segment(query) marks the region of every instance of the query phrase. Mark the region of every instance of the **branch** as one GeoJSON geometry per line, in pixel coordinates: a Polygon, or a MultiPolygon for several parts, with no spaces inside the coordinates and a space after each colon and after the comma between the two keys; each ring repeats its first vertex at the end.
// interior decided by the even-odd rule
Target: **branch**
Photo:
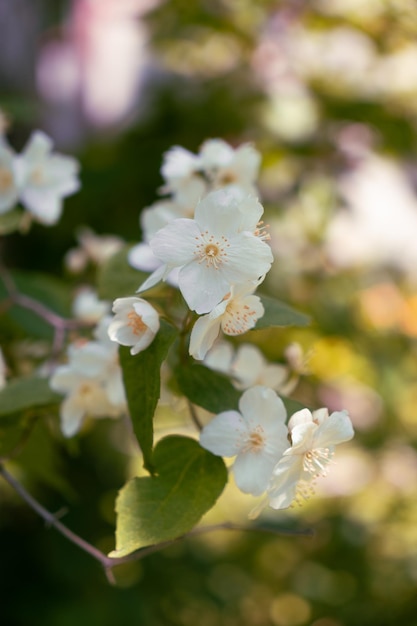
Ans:
{"type": "Polygon", "coordinates": [[[196,527],[189,532],[177,538],[146,547],[127,555],[120,557],[109,557],[67,527],[53,514],[46,509],[36,500],[29,493],[18,480],[11,475],[4,467],[0,464],[0,475],[45,522],[56,530],[72,543],[88,554],[102,565],[110,584],[116,584],[113,572],[114,567],[142,559],[149,555],[159,551],[186,538],[222,530],[239,531],[253,531],[277,535],[306,536],[312,536],[313,532],[311,529],[298,530],[284,529],[276,529],[264,527],[242,525],[231,522],[226,522],[216,525],[196,527]]]}

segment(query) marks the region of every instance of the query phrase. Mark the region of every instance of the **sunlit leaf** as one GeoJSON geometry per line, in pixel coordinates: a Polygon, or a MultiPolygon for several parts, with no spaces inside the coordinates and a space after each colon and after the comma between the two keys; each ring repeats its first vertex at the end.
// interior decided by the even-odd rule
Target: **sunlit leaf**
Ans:
{"type": "Polygon", "coordinates": [[[160,329],[151,345],[145,350],[136,355],[132,356],[128,347],[120,347],[120,359],[130,415],[135,433],[143,454],[145,467],[152,472],[153,422],[153,418],[160,395],[160,371],[161,365],[167,354],[170,347],[178,334],[175,328],[162,319],[160,329]]]}
{"type": "Polygon", "coordinates": [[[225,376],[199,364],[193,364],[193,365],[180,368],[175,373],[177,382],[180,390],[191,402],[211,412],[216,413],[226,410],[237,408],[241,393],[235,389],[229,379],[225,376]]]}
{"type": "Polygon", "coordinates": [[[288,305],[278,300],[262,295],[261,300],[265,310],[264,316],[258,320],[256,325],[255,330],[276,326],[284,327],[285,326],[307,326],[310,322],[310,317],[297,311],[288,305]]]}
{"type": "Polygon", "coordinates": [[[116,539],[116,550],[109,555],[116,558],[129,554],[143,547],[175,539],[187,533],[214,504],[220,495],[227,481],[227,472],[223,460],[205,450],[195,441],[189,438],[178,436],[172,436],[162,439],[155,448],[154,460],[158,476],[135,478],[128,482],[119,494],[116,505],[117,516],[116,539]]]}

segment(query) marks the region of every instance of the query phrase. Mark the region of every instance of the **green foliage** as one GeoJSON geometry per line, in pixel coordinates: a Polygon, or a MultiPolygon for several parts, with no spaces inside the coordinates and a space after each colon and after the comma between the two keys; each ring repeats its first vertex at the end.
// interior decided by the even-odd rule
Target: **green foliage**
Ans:
{"type": "Polygon", "coordinates": [[[170,347],[177,335],[176,331],[167,321],[161,320],[160,329],[151,345],[145,350],[134,356],[130,355],[130,348],[121,347],[119,352],[129,411],[135,433],[143,454],[144,465],[149,471],[153,471],[152,455],[153,439],[153,418],[160,395],[160,371],[161,365],[167,354],[170,347]]]}
{"type": "Polygon", "coordinates": [[[226,410],[237,408],[239,399],[241,394],[233,386],[229,379],[225,376],[199,364],[194,364],[178,368],[175,373],[177,382],[180,390],[191,402],[211,412],[216,413],[226,410]]]}
{"type": "Polygon", "coordinates": [[[288,305],[276,299],[262,295],[261,300],[265,310],[264,316],[258,320],[255,328],[256,330],[270,327],[278,326],[282,327],[287,326],[307,326],[310,322],[310,317],[297,311],[288,305]]]}
{"type": "Polygon", "coordinates": [[[194,440],[180,436],[172,436],[162,439],[155,448],[154,461],[158,476],[134,478],[120,491],[116,505],[117,517],[116,540],[116,549],[109,556],[120,557],[129,554],[143,547],[175,539],[187,533],[214,504],[220,495],[227,480],[227,471],[222,459],[213,455],[205,450],[194,440]]]}
{"type": "Polygon", "coordinates": [[[128,262],[127,256],[131,246],[126,246],[115,254],[101,266],[98,275],[97,286],[99,297],[104,300],[108,300],[112,301],[117,298],[135,294],[138,288],[147,275],[131,267],[128,262]]]}
{"type": "Polygon", "coordinates": [[[0,422],[9,421],[11,416],[17,413],[37,407],[44,407],[57,404],[61,401],[62,397],[50,388],[48,378],[32,377],[16,379],[9,382],[0,392],[0,422]]]}

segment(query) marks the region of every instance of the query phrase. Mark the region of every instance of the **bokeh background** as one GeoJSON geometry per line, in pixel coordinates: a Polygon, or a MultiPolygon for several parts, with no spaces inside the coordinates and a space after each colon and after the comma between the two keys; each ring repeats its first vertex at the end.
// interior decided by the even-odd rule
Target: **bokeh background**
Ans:
{"type": "MultiPolygon", "coordinates": [[[[253,332],[250,337],[271,360],[282,361],[286,346],[296,341],[304,348],[306,372],[292,396],[312,407],[348,408],[357,431],[354,441],[339,448],[329,475],[319,486],[317,496],[302,507],[264,516],[267,525],[315,529],[314,537],[279,536],[248,532],[221,532],[186,540],[117,572],[118,586],[110,587],[97,564],[46,526],[17,496],[0,483],[0,524],[1,626],[168,626],[417,626],[417,196],[417,3],[398,0],[53,0],[0,0],[0,107],[8,119],[10,143],[20,150],[33,128],[41,128],[53,137],[59,150],[78,156],[82,165],[82,191],[66,201],[63,219],[52,229],[34,225],[28,235],[10,234],[2,245],[8,266],[51,273],[75,289],[78,279],[69,273],[62,259],[76,245],[79,229],[85,225],[100,234],[115,234],[127,241],[140,240],[139,211],[158,199],[162,153],[177,143],[195,152],[206,138],[220,137],[235,145],[252,141],[263,156],[260,187],[276,259],[265,286],[270,293],[313,317],[309,328],[253,332]]],[[[65,524],[106,551],[113,546],[114,498],[132,468],[122,427],[103,420],[70,443],[40,427],[33,432],[16,464],[26,485],[51,511],[66,507],[65,524]]],[[[218,517],[244,521],[250,505],[232,493],[220,501],[218,517]]]]}

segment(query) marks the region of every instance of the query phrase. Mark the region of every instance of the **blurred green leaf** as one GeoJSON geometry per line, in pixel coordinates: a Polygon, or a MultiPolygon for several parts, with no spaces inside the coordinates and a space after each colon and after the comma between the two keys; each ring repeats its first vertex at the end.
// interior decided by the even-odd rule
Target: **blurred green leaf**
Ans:
{"type": "Polygon", "coordinates": [[[161,365],[167,354],[170,347],[178,334],[175,328],[162,319],[160,329],[151,345],[145,350],[136,355],[132,356],[128,347],[120,347],[120,361],[123,373],[123,377],[129,409],[134,431],[142,451],[144,459],[144,467],[153,472],[152,458],[153,436],[153,418],[160,395],[160,371],[161,365]]]}
{"type": "Polygon", "coordinates": [[[227,482],[227,471],[222,459],[205,450],[194,440],[180,436],[170,436],[161,440],[155,448],[154,460],[158,475],[154,477],[135,478],[126,484],[119,494],[116,505],[117,516],[116,539],[116,550],[109,554],[113,557],[120,557],[131,553],[145,546],[172,540],[188,532],[215,503],[227,482]]]}
{"type": "Polygon", "coordinates": [[[135,269],[129,265],[127,258],[128,253],[132,246],[126,246],[114,255],[103,264],[99,270],[97,286],[99,297],[105,300],[113,300],[119,297],[125,297],[130,295],[134,295],[141,284],[147,278],[146,274],[135,269]]]}
{"type": "Polygon", "coordinates": [[[10,416],[19,412],[36,407],[47,406],[57,404],[61,401],[62,397],[50,388],[48,379],[37,377],[29,377],[10,381],[0,392],[0,421],[9,421],[10,416]]]}
{"type": "Polygon", "coordinates": [[[265,310],[264,316],[258,320],[255,330],[276,326],[284,327],[285,326],[307,326],[310,322],[309,316],[297,311],[288,305],[278,300],[262,295],[261,300],[265,310]]]}
{"type": "MultiPolygon", "coordinates": [[[[71,317],[71,293],[66,284],[51,276],[37,273],[21,272],[11,272],[10,277],[18,293],[28,297],[43,305],[55,313],[64,317],[71,317]]],[[[53,328],[43,317],[29,308],[16,304],[9,308],[5,316],[12,321],[15,326],[29,335],[45,339],[51,339],[53,335],[53,328]]],[[[4,279],[0,279],[0,299],[7,299],[9,295],[4,279]]]]}
{"type": "Polygon", "coordinates": [[[229,379],[225,376],[199,364],[195,364],[179,368],[175,373],[177,382],[180,390],[191,402],[213,413],[218,413],[225,410],[234,409],[238,408],[238,403],[241,393],[235,389],[229,379]]]}

